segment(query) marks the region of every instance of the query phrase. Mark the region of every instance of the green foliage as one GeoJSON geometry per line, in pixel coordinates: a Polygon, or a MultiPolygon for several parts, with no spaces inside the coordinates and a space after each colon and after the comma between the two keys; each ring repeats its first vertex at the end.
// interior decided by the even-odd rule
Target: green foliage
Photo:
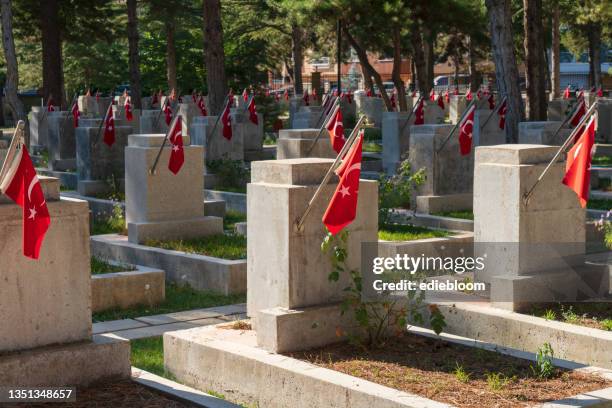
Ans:
{"type": "Polygon", "coordinates": [[[421,169],[413,174],[408,160],[403,160],[400,165],[397,174],[390,176],[382,176],[379,182],[379,226],[383,227],[390,222],[390,218],[395,208],[411,208],[412,194],[414,189],[425,181],[425,170],[421,169]]]}
{"type": "Polygon", "coordinates": [[[474,216],[472,211],[466,211],[468,210],[464,211],[453,211],[441,212],[433,213],[432,215],[454,218],[470,220],[474,220],[474,216]]]}
{"type": "Polygon", "coordinates": [[[470,380],[470,373],[467,373],[463,367],[463,366],[456,362],[456,366],[454,372],[454,374],[457,380],[463,383],[467,384],[470,380]]]}
{"type": "Polygon", "coordinates": [[[579,316],[574,312],[573,306],[569,306],[568,308],[565,308],[562,304],[561,309],[561,314],[564,320],[565,321],[569,323],[574,323],[578,321],[579,320],[579,316]]]}
{"type": "Polygon", "coordinates": [[[132,265],[113,265],[102,259],[97,258],[92,256],[91,259],[91,274],[98,274],[111,273],[118,272],[131,271],[135,269],[132,265]]]}
{"type": "Polygon", "coordinates": [[[491,390],[495,391],[499,391],[503,389],[511,380],[511,379],[507,377],[502,373],[498,373],[490,372],[485,374],[488,386],[491,390]]]}
{"type": "Polygon", "coordinates": [[[604,330],[611,331],[612,331],[612,319],[605,319],[601,321],[601,324],[604,330]]]}
{"type": "Polygon", "coordinates": [[[165,369],[164,364],[163,337],[159,336],[157,337],[131,340],[131,365],[133,366],[160,376],[174,381],[175,379],[173,375],[165,369]]]}
{"type": "Polygon", "coordinates": [[[550,309],[546,309],[542,317],[547,320],[551,320],[552,321],[556,320],[556,316],[557,318],[555,311],[554,311],[550,309]]]}
{"type": "Polygon", "coordinates": [[[237,211],[231,210],[227,210],[225,216],[223,220],[224,230],[228,230],[233,231],[236,223],[246,221],[246,214],[237,211]]]}
{"type": "Polygon", "coordinates": [[[383,226],[379,228],[378,237],[380,240],[393,241],[407,241],[448,236],[450,234],[446,231],[440,230],[435,230],[424,227],[409,225],[387,223],[383,226]]]}
{"type": "Polygon", "coordinates": [[[244,187],[250,178],[250,173],[244,165],[242,161],[238,160],[222,159],[207,161],[206,166],[211,172],[217,176],[218,180],[218,186],[220,190],[227,191],[243,192],[244,187]]]}
{"type": "Polygon", "coordinates": [[[103,221],[94,221],[93,226],[91,231],[91,235],[111,234],[113,233],[126,235],[127,233],[126,223],[121,205],[118,204],[114,205],[112,214],[107,220],[103,221]]]}
{"type": "Polygon", "coordinates": [[[165,300],[161,304],[152,306],[148,305],[143,305],[125,310],[116,309],[95,313],[92,317],[95,322],[132,318],[190,310],[238,303],[242,303],[246,300],[244,295],[226,295],[210,291],[203,291],[197,290],[186,284],[182,285],[178,285],[175,283],[166,283],[166,295],[165,300]]]}
{"type": "Polygon", "coordinates": [[[540,379],[545,379],[552,378],[555,373],[554,365],[553,364],[554,352],[550,344],[546,342],[539,348],[536,357],[536,366],[531,365],[531,369],[534,375],[535,376],[540,379]]]}
{"type": "Polygon", "coordinates": [[[236,234],[231,233],[227,234],[217,234],[204,237],[191,239],[162,241],[158,240],[146,240],[144,245],[172,250],[209,256],[224,259],[234,260],[246,258],[246,237],[236,234]]]}

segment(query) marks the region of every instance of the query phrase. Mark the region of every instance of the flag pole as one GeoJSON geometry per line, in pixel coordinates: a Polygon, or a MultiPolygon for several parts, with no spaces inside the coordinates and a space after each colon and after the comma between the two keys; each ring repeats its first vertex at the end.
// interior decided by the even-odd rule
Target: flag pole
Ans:
{"type": "MultiPolygon", "coordinates": [[[[158,164],[160,157],[168,139],[168,137],[173,128],[174,127],[179,116],[175,115],[172,120],[166,133],[162,143],[152,166],[149,172],[150,175],[155,175],[156,173],[156,168],[158,164]]],[[[181,132],[181,136],[182,138],[182,134],[181,132]]]]}
{"type": "Polygon", "coordinates": [[[550,139],[550,140],[554,140],[554,139],[561,130],[570,120],[573,117],[577,111],[580,105],[580,101],[578,101],[575,106],[569,114],[565,116],[564,120],[561,124],[556,130],[550,139]]]}
{"type": "Polygon", "coordinates": [[[295,226],[298,232],[302,231],[306,219],[312,209],[314,204],[322,192],[323,188],[329,181],[333,173],[348,150],[353,144],[359,134],[361,127],[366,116],[362,115],[350,135],[343,147],[330,167],[309,202],[307,207],[301,217],[296,221],[295,226]]]}
{"type": "Polygon", "coordinates": [[[452,136],[463,120],[467,115],[473,105],[475,105],[475,99],[473,99],[468,105],[462,115],[458,121],[454,126],[449,133],[449,134],[442,144],[439,149],[435,150],[437,155],[445,146],[452,136]]]}
{"type": "Polygon", "coordinates": [[[108,116],[109,112],[109,111],[112,107],[113,102],[112,99],[111,100],[103,118],[102,119],[97,132],[96,141],[98,141],[100,137],[100,134],[101,130],[105,123],[106,117],[108,116]]]}
{"type": "MultiPolygon", "coordinates": [[[[72,112],[72,107],[76,101],[77,95],[78,97],[78,92],[75,92],[74,97],[73,97],[70,105],[70,109],[68,112],[68,114],[64,120],[63,124],[62,125],[62,131],[65,131],[66,125],[66,124],[68,121],[67,119],[71,116],[72,112]]],[[[78,105],[77,108],[78,110],[78,105]]]]}
{"type": "Polygon", "coordinates": [[[211,132],[211,136],[206,138],[206,149],[208,149],[210,141],[214,135],[214,133],[217,127],[219,121],[223,113],[227,108],[227,106],[229,103],[229,92],[225,97],[222,111],[218,113],[216,120],[211,132]]]}
{"type": "Polygon", "coordinates": [[[490,120],[494,113],[498,113],[502,105],[503,107],[504,102],[506,102],[507,98],[505,95],[504,98],[502,100],[495,109],[491,112],[482,125],[483,130],[484,128],[488,122],[490,120]]]}
{"type": "Polygon", "coordinates": [[[322,109],[316,124],[318,126],[321,122],[321,118],[322,120],[325,115],[326,117],[326,112],[328,104],[328,103],[331,99],[330,98],[329,99],[327,94],[326,93],[323,97],[323,98],[321,106],[322,109]]]}
{"type": "Polygon", "coordinates": [[[578,124],[572,131],[565,141],[558,150],[555,155],[542,172],[531,188],[523,196],[523,201],[525,205],[528,205],[531,196],[536,187],[541,181],[552,166],[556,162],[558,158],[574,139],[576,134],[581,128],[584,124],[592,115],[597,104],[597,100],[589,109],[578,124]]]}
{"type": "MultiPolygon", "coordinates": [[[[9,146],[7,152],[5,159],[0,170],[0,187],[3,182],[11,162],[12,162],[16,148],[21,141],[21,139],[25,137],[25,123],[23,120],[19,120],[16,127],[9,146]]],[[[0,195],[2,192],[0,189],[0,195]]]]}
{"type": "Polygon", "coordinates": [[[333,109],[331,109],[321,126],[318,133],[315,138],[314,138],[305,155],[305,157],[309,157],[317,142],[321,135],[325,129],[327,124],[331,119],[337,112],[340,107],[338,103],[333,109]]]}
{"type": "Polygon", "coordinates": [[[153,130],[157,128],[161,115],[164,111],[165,106],[167,105],[169,100],[169,96],[167,97],[165,97],[164,102],[160,108],[160,110],[156,119],[154,123],[153,130]]]}
{"type": "Polygon", "coordinates": [[[416,104],[411,111],[406,121],[402,127],[401,127],[399,132],[400,138],[403,133],[404,130],[409,122],[409,121],[414,114],[415,112],[418,108],[420,102],[423,97],[421,96],[418,97],[416,104]]]}

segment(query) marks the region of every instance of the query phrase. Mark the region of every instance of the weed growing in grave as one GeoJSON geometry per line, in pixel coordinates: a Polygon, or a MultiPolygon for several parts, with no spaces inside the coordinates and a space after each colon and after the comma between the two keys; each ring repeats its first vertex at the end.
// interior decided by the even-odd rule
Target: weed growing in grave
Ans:
{"type": "Polygon", "coordinates": [[[454,372],[454,374],[458,381],[462,382],[463,383],[468,383],[470,380],[470,376],[471,374],[466,372],[462,365],[461,365],[457,362],[456,361],[456,366],[454,372]]]}
{"type": "MultiPolygon", "coordinates": [[[[341,313],[352,312],[360,330],[361,335],[346,333],[349,340],[353,343],[368,348],[377,348],[383,346],[392,334],[401,335],[405,330],[409,318],[416,323],[424,323],[424,317],[423,310],[425,306],[423,302],[424,292],[408,291],[407,299],[391,298],[385,298],[379,301],[364,301],[362,297],[363,284],[361,274],[355,270],[350,270],[346,263],[348,258],[347,243],[349,235],[348,231],[344,230],[337,235],[327,234],[321,245],[322,252],[329,255],[332,265],[332,271],[329,275],[328,280],[334,283],[338,282],[342,274],[350,274],[350,284],[344,289],[345,295],[341,307],[341,313]]],[[[446,325],[444,317],[436,305],[429,305],[429,324],[438,335],[446,325]]],[[[341,328],[336,328],[336,334],[341,337],[344,333],[341,328]]],[[[415,274],[413,279],[423,279],[419,274],[415,274]]]]}
{"type": "Polygon", "coordinates": [[[394,208],[412,208],[412,194],[415,188],[422,184],[425,180],[425,169],[423,168],[413,174],[408,160],[403,160],[400,165],[397,174],[390,176],[381,176],[379,183],[379,230],[391,222],[392,213],[394,208]]]}
{"type": "Polygon", "coordinates": [[[544,313],[542,317],[547,320],[551,320],[552,321],[556,320],[557,317],[555,311],[551,310],[552,309],[547,309],[544,313]]]}
{"type": "Polygon", "coordinates": [[[488,386],[491,390],[495,391],[499,391],[503,389],[511,380],[511,379],[507,377],[502,373],[490,373],[485,374],[488,386]]]}
{"type": "Polygon", "coordinates": [[[116,233],[126,235],[127,233],[126,226],[126,222],[123,213],[123,209],[119,204],[115,204],[113,208],[113,213],[107,220],[103,221],[94,222],[91,232],[91,235],[95,235],[116,233]]]}
{"type": "Polygon", "coordinates": [[[245,168],[242,161],[238,160],[222,159],[207,161],[206,166],[211,172],[217,176],[219,190],[237,192],[244,192],[244,186],[250,179],[250,174],[249,170],[245,168]]]}
{"type": "Polygon", "coordinates": [[[601,323],[603,329],[608,331],[612,331],[612,319],[604,319],[606,320],[602,320],[601,323]]]}
{"type": "Polygon", "coordinates": [[[574,324],[579,320],[579,316],[574,312],[573,307],[574,306],[569,306],[569,308],[565,309],[562,305],[561,307],[561,314],[564,320],[565,321],[569,323],[574,323],[574,324]]]}
{"type": "Polygon", "coordinates": [[[606,212],[608,213],[602,215],[600,219],[596,223],[596,228],[604,232],[604,242],[606,246],[610,249],[612,249],[612,208],[606,212]]]}
{"type": "Polygon", "coordinates": [[[132,265],[113,265],[106,261],[92,256],[91,259],[91,274],[98,274],[111,273],[118,272],[131,271],[135,269],[132,265]]]}
{"type": "Polygon", "coordinates": [[[153,338],[148,338],[133,340],[130,342],[131,348],[131,363],[133,366],[176,382],[175,377],[164,368],[163,341],[163,337],[151,337],[153,338]]]}
{"type": "Polygon", "coordinates": [[[555,373],[555,369],[553,363],[554,352],[550,344],[546,342],[539,348],[536,357],[536,366],[531,365],[530,367],[535,377],[542,379],[548,379],[553,377],[555,373]]]}

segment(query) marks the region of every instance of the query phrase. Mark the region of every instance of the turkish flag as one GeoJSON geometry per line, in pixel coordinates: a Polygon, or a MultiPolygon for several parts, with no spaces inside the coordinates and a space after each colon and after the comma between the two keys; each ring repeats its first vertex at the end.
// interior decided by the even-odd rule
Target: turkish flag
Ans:
{"type": "Polygon", "coordinates": [[[310,102],[309,104],[309,95],[307,90],[304,91],[303,100],[305,105],[308,106],[309,106],[310,102]]]}
{"type": "Polygon", "coordinates": [[[195,103],[197,103],[197,98],[195,90],[193,90],[191,95],[192,97],[192,101],[195,103]]]}
{"type": "Polygon", "coordinates": [[[266,88],[265,92],[265,96],[268,97],[270,96],[270,89],[268,88],[266,88]]]}
{"type": "Polygon", "coordinates": [[[570,120],[570,124],[574,127],[578,125],[582,118],[586,113],[587,109],[586,108],[586,104],[583,98],[578,103],[578,105],[575,111],[570,120]]]}
{"type": "Polygon", "coordinates": [[[157,93],[154,93],[152,96],[151,102],[151,106],[155,106],[158,102],[158,97],[157,93]]]}
{"type": "Polygon", "coordinates": [[[50,99],[47,106],[47,111],[50,112],[56,111],[55,110],[55,106],[54,106],[52,101],[50,99]]]}
{"type": "Polygon", "coordinates": [[[437,98],[437,105],[443,110],[445,109],[445,105],[444,102],[443,97],[440,93],[437,98]]]}
{"type": "Polygon", "coordinates": [[[289,94],[287,89],[285,89],[284,92],[284,98],[287,102],[289,99],[289,94]]]}
{"type": "Polygon", "coordinates": [[[256,106],[254,100],[254,98],[252,98],[249,103],[248,106],[249,115],[249,119],[253,124],[258,125],[258,116],[256,110],[256,106]]]}
{"type": "Polygon", "coordinates": [[[168,126],[169,126],[171,121],[172,121],[172,109],[169,102],[168,103],[166,99],[166,102],[164,106],[163,111],[165,115],[165,121],[168,126]]]}
{"type": "Polygon", "coordinates": [[[329,232],[335,235],[348,225],[355,219],[357,207],[362,155],[363,131],[362,129],[358,139],[353,145],[340,166],[335,172],[340,178],[338,185],[323,216],[322,220],[329,232]]]}
{"type": "Polygon", "coordinates": [[[126,97],[125,99],[124,106],[126,117],[126,118],[128,121],[132,121],[133,120],[133,116],[130,97],[126,97]]]}
{"type": "Polygon", "coordinates": [[[577,99],[580,100],[584,100],[584,90],[581,88],[578,93],[577,95],[577,99]]]}
{"type": "Polygon", "coordinates": [[[366,96],[368,97],[372,97],[372,90],[368,88],[366,92],[366,96]]]}
{"type": "Polygon", "coordinates": [[[230,108],[230,104],[227,104],[221,118],[222,126],[223,126],[222,133],[224,137],[228,140],[231,140],[232,136],[232,128],[231,119],[230,108]]]}
{"type": "Polygon", "coordinates": [[[72,107],[71,111],[73,116],[73,123],[75,129],[76,127],[77,129],[78,125],[80,114],[78,107],[78,104],[75,102],[72,107]]]}
{"type": "Polygon", "coordinates": [[[436,97],[435,99],[435,91],[432,87],[432,89],[430,93],[430,99],[431,101],[435,101],[436,97]]]}
{"type": "Polygon", "coordinates": [[[568,85],[564,91],[563,98],[565,99],[569,99],[570,97],[570,86],[568,85]]]}
{"type": "Polygon", "coordinates": [[[112,115],[112,109],[109,108],[107,111],[106,116],[104,120],[104,127],[105,125],[103,139],[105,143],[109,146],[113,145],[115,141],[115,130],[114,119],[112,115]]]}
{"type": "Polygon", "coordinates": [[[597,90],[596,96],[597,94],[597,97],[603,97],[603,91],[601,87],[597,90]]]}
{"type": "Polygon", "coordinates": [[[243,101],[246,102],[247,102],[249,97],[248,98],[248,93],[246,88],[244,88],[242,95],[243,101]]]}
{"type": "Polygon", "coordinates": [[[592,117],[585,130],[574,145],[567,154],[566,168],[566,172],[562,182],[576,193],[583,208],[587,205],[589,194],[592,154],[596,127],[595,117],[592,117]]]}
{"type": "Polygon", "coordinates": [[[417,92],[416,89],[412,92],[412,96],[413,98],[417,96],[417,92]]]}
{"type": "Polygon", "coordinates": [[[22,247],[24,256],[34,259],[38,259],[41,245],[50,224],[50,218],[43,192],[34,167],[26,147],[22,145],[18,151],[0,187],[3,193],[10,198],[23,209],[23,242],[22,247]]]}
{"type": "Polygon", "coordinates": [[[312,96],[314,101],[318,100],[318,96],[317,89],[315,88],[312,89],[312,96]]]}
{"type": "Polygon", "coordinates": [[[202,116],[207,116],[207,110],[205,105],[203,96],[200,96],[197,102],[197,105],[200,110],[202,116]]]}
{"type": "Polygon", "coordinates": [[[423,125],[424,123],[424,102],[422,98],[421,98],[416,108],[415,112],[415,116],[414,125],[423,125]]]}
{"type": "Polygon", "coordinates": [[[471,101],[473,98],[472,92],[469,88],[466,94],[466,100],[471,101]]]}
{"type": "Polygon", "coordinates": [[[397,105],[396,104],[396,99],[395,92],[393,92],[390,99],[391,107],[395,110],[397,105]]]}
{"type": "Polygon", "coordinates": [[[454,91],[454,95],[459,95],[459,91],[458,87],[455,87],[454,91]]]}
{"type": "Polygon", "coordinates": [[[478,90],[476,95],[478,100],[480,100],[482,96],[481,90],[480,89],[478,90]]]}
{"type": "Polygon", "coordinates": [[[460,151],[461,155],[468,155],[471,151],[473,131],[473,126],[475,111],[475,105],[472,105],[462,121],[459,126],[460,131],[459,136],[460,151]]]}
{"type": "Polygon", "coordinates": [[[184,154],[182,134],[182,120],[180,114],[174,122],[174,124],[169,134],[169,140],[171,144],[172,149],[170,155],[168,166],[169,170],[174,174],[177,174],[180,170],[184,162],[184,154]]]}
{"type": "Polygon", "coordinates": [[[499,120],[499,128],[503,130],[505,127],[505,118],[507,111],[507,102],[505,99],[498,110],[499,120]]]}
{"type": "Polygon", "coordinates": [[[444,95],[444,98],[447,104],[448,103],[450,102],[450,97],[448,88],[447,88],[444,95]]]}
{"type": "Polygon", "coordinates": [[[490,94],[488,98],[489,108],[491,110],[493,110],[495,107],[495,99],[493,94],[490,94]]]}
{"type": "Polygon", "coordinates": [[[349,89],[346,94],[345,94],[347,102],[350,104],[352,104],[352,95],[349,89]]]}
{"type": "Polygon", "coordinates": [[[98,92],[97,90],[95,96],[96,102],[99,102],[100,94],[99,90],[98,92]]]}
{"type": "Polygon", "coordinates": [[[339,108],[336,113],[329,122],[327,126],[328,131],[330,136],[330,141],[335,152],[339,154],[341,150],[345,143],[342,112],[339,108]]]}

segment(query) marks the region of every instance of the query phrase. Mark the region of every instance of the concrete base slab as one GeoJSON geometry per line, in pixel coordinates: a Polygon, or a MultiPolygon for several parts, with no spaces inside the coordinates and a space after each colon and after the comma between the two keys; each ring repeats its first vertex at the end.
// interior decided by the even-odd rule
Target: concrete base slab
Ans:
{"type": "Polygon", "coordinates": [[[129,241],[135,243],[143,243],[149,239],[163,240],[184,239],[197,238],[210,235],[223,233],[223,221],[221,217],[205,216],[203,217],[172,221],[144,222],[127,222],[129,241]]]}
{"type": "Polygon", "coordinates": [[[204,200],[204,214],[207,216],[212,216],[217,217],[224,218],[226,213],[226,205],[224,200],[204,200]]]}
{"type": "Polygon", "coordinates": [[[454,211],[471,210],[473,206],[473,195],[469,192],[464,194],[455,194],[436,196],[417,196],[416,201],[416,206],[417,212],[426,213],[432,213],[454,211]]]}
{"type": "Polygon", "coordinates": [[[129,342],[95,336],[93,341],[40,348],[0,356],[0,385],[5,386],[31,387],[52,386],[86,386],[96,381],[113,378],[130,378],[130,347],[129,342]]]}
{"type": "MultiPolygon", "coordinates": [[[[78,180],[77,190],[80,195],[87,196],[94,196],[111,192],[112,188],[107,181],[101,180],[78,180]]],[[[123,179],[118,179],[119,186],[123,191],[125,183],[123,179]]]]}
{"type": "Polygon", "coordinates": [[[166,280],[182,284],[186,283],[199,290],[210,290],[226,294],[246,293],[246,260],[228,260],[201,255],[145,246],[129,242],[126,236],[115,234],[93,236],[90,239],[91,251],[92,255],[104,259],[109,259],[125,263],[139,265],[145,265],[152,268],[158,268],[166,271],[166,280]]]}
{"type": "Polygon", "coordinates": [[[77,173],[73,172],[58,171],[50,170],[46,168],[36,168],[37,174],[58,178],[60,181],[60,185],[68,189],[76,190],[78,182],[78,178],[77,173]]]}
{"type": "Polygon", "coordinates": [[[218,178],[216,174],[208,173],[204,173],[204,184],[203,188],[206,189],[213,189],[218,183],[218,178]]]}
{"type": "Polygon", "coordinates": [[[231,210],[246,214],[247,209],[246,193],[238,193],[215,190],[205,189],[205,200],[220,200],[225,201],[226,210],[231,210]]]}
{"type": "Polygon", "coordinates": [[[412,213],[411,211],[395,209],[391,219],[395,222],[402,223],[408,223],[419,226],[435,228],[447,230],[462,231],[473,231],[474,226],[473,220],[454,218],[421,213],[412,213]]]}
{"type": "Polygon", "coordinates": [[[49,169],[55,171],[70,171],[70,170],[74,171],[76,168],[76,158],[72,158],[68,159],[56,159],[49,163],[49,169]]]}

